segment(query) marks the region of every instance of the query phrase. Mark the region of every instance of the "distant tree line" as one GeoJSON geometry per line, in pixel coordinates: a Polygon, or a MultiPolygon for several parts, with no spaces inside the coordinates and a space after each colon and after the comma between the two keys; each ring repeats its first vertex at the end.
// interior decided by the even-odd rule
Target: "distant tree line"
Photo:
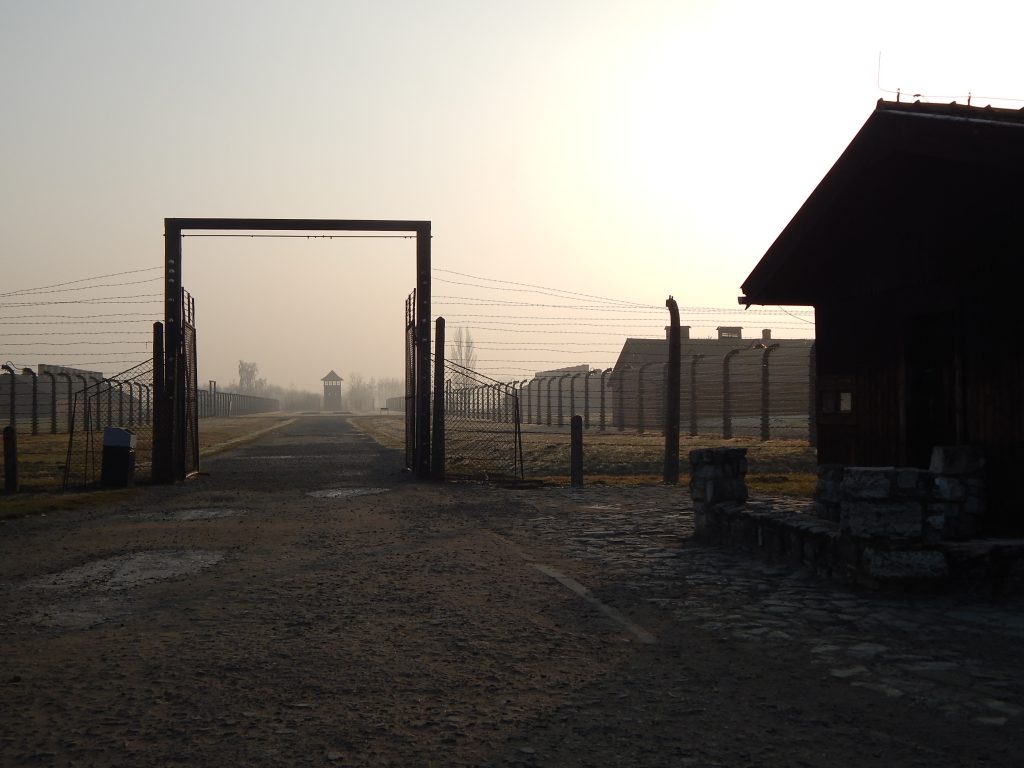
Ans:
{"type": "MultiPolygon", "coordinates": [[[[258,363],[239,360],[237,381],[230,382],[224,390],[279,399],[282,410],[295,411],[320,410],[321,405],[321,393],[287,388],[271,384],[264,378],[260,378],[258,363]]],[[[343,386],[342,395],[342,410],[358,413],[374,412],[385,406],[387,398],[404,395],[405,389],[403,381],[398,378],[365,378],[361,373],[350,373],[343,386]]]]}
{"type": "Polygon", "coordinates": [[[283,411],[299,411],[318,410],[320,406],[320,392],[299,390],[294,387],[284,387],[268,383],[265,378],[260,378],[258,363],[239,360],[238,371],[238,380],[229,383],[224,389],[229,391],[260,396],[279,400],[283,411]]]}
{"type": "Polygon", "coordinates": [[[387,398],[403,395],[405,391],[404,383],[398,378],[365,379],[360,373],[351,373],[343,386],[342,400],[343,410],[359,413],[365,413],[374,412],[385,406],[387,398]]]}

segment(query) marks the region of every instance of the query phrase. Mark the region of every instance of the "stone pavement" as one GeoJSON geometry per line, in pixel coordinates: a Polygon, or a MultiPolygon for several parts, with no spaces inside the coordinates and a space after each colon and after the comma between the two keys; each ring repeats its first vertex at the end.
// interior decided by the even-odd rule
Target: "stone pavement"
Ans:
{"type": "Polygon", "coordinates": [[[383,450],[336,415],[309,416],[203,465],[208,474],[176,487],[142,489],[96,506],[3,522],[0,534],[0,765],[681,766],[864,768],[1019,765],[1024,750],[1020,602],[871,594],[694,543],[688,492],[681,488],[500,489],[493,486],[409,483],[396,452],[383,450]]]}
{"type": "Polygon", "coordinates": [[[605,588],[594,591],[621,609],[648,603],[670,613],[682,626],[694,625],[717,636],[754,644],[771,656],[786,654],[837,680],[949,716],[993,728],[1024,729],[1024,599],[988,599],[974,595],[902,595],[870,591],[823,580],[809,573],[773,566],[728,550],[698,545],[692,540],[693,518],[689,495],[684,489],[664,487],[629,489],[593,488],[580,490],[552,489],[522,493],[519,501],[535,511],[515,524],[513,535],[562,547],[575,558],[592,564],[608,576],[605,588]]]}

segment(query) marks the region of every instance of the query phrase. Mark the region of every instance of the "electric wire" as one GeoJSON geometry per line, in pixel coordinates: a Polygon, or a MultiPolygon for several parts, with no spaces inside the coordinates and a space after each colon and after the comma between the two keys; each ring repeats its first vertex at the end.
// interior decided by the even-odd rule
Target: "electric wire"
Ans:
{"type": "Polygon", "coordinates": [[[16,291],[2,294],[0,294],[0,297],[4,297],[18,294],[23,292],[40,291],[45,289],[56,288],[79,283],[89,282],[95,280],[122,276],[163,269],[163,267],[146,268],[112,273],[53,284],[32,288],[20,289],[16,291]]]}

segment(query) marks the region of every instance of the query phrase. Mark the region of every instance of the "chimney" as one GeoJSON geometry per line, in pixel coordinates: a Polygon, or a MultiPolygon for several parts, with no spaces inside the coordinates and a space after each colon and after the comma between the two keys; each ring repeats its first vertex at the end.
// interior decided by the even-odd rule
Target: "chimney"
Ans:
{"type": "MultiPolygon", "coordinates": [[[[680,326],[680,340],[690,340],[690,330],[691,326],[680,326]]],[[[671,326],[665,326],[665,330],[666,340],[668,340],[671,326]]]]}
{"type": "Polygon", "coordinates": [[[771,341],[771,329],[763,329],[761,338],[762,342],[767,342],[771,341]]]}
{"type": "Polygon", "coordinates": [[[729,327],[721,326],[716,329],[718,332],[718,339],[742,339],[742,327],[729,327]]]}

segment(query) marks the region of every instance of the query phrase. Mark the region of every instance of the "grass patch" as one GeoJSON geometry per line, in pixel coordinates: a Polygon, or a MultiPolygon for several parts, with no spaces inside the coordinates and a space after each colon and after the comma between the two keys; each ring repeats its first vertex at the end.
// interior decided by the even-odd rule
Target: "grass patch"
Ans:
{"type": "MultiPolygon", "coordinates": [[[[812,498],[816,483],[816,454],[803,440],[773,440],[763,442],[754,438],[736,438],[728,440],[709,435],[680,437],[680,486],[688,483],[688,455],[690,450],[714,447],[747,448],[748,467],[747,486],[753,494],[812,498]]],[[[664,437],[657,433],[642,434],[612,431],[603,433],[591,430],[583,434],[584,484],[622,487],[661,484],[663,475],[664,437]]],[[[555,485],[568,485],[570,444],[568,429],[546,428],[530,425],[522,433],[525,479],[555,485]]],[[[402,416],[352,416],[351,423],[386,447],[403,450],[405,443],[405,422],[402,416]]]]}
{"type": "Polygon", "coordinates": [[[406,428],[404,414],[384,416],[377,415],[357,416],[349,417],[349,422],[355,427],[371,437],[384,447],[392,449],[404,450],[405,444],[405,432],[406,428]]]}
{"type": "MultiPolygon", "coordinates": [[[[68,434],[42,435],[18,434],[18,464],[20,492],[14,495],[0,494],[0,519],[56,510],[100,505],[123,499],[133,493],[133,489],[79,491],[65,493],[61,491],[69,439],[68,434]]],[[[207,457],[255,439],[294,420],[295,415],[287,412],[204,419],[200,421],[199,436],[201,457],[207,457]]]]}

